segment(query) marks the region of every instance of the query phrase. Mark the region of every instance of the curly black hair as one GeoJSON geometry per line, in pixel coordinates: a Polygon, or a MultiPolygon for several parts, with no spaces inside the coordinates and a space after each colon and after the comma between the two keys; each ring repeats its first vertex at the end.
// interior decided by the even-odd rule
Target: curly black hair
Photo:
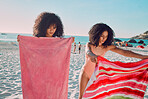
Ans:
{"type": "Polygon", "coordinates": [[[114,31],[107,25],[103,23],[98,23],[94,25],[93,26],[90,30],[89,33],[89,42],[90,40],[89,44],[91,44],[97,47],[99,45],[99,41],[100,37],[104,31],[107,31],[108,32],[108,36],[106,41],[102,44],[105,48],[106,47],[112,44],[114,35],[114,31]]]}
{"type": "Polygon", "coordinates": [[[35,21],[35,23],[33,29],[33,36],[38,37],[46,37],[46,35],[47,29],[48,29],[50,25],[55,24],[57,29],[56,28],[56,32],[53,34],[53,37],[57,36],[58,37],[63,37],[64,34],[62,21],[61,21],[60,17],[53,13],[46,12],[42,12],[37,18],[35,21]]]}

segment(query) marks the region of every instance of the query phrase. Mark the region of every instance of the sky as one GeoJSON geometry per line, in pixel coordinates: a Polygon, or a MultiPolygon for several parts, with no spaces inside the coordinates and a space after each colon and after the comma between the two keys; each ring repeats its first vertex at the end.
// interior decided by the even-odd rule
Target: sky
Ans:
{"type": "Polygon", "coordinates": [[[143,33],[148,30],[148,0],[0,0],[0,32],[3,33],[23,33],[32,34],[33,32],[33,28],[34,22],[38,15],[42,12],[52,12],[58,15],[61,19],[63,23],[64,27],[64,31],[65,35],[71,35],[88,36],[88,33],[92,26],[97,23],[104,23],[108,25],[113,29],[115,33],[115,37],[122,38],[129,38],[143,33]]]}

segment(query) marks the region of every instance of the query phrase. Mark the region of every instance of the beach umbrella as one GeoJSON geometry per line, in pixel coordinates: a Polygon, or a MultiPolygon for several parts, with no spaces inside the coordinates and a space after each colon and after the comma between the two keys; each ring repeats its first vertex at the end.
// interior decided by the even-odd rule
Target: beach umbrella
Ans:
{"type": "Polygon", "coordinates": [[[122,40],[115,38],[114,37],[114,41],[117,42],[122,42],[122,40]]]}
{"type": "Polygon", "coordinates": [[[139,44],[143,44],[145,42],[143,40],[139,40],[138,42],[139,44]]]}
{"type": "Polygon", "coordinates": [[[141,45],[140,45],[138,46],[136,47],[138,48],[142,48],[143,49],[145,48],[141,45]]]}
{"type": "Polygon", "coordinates": [[[126,42],[133,43],[137,43],[137,41],[133,39],[131,39],[126,42]]]}

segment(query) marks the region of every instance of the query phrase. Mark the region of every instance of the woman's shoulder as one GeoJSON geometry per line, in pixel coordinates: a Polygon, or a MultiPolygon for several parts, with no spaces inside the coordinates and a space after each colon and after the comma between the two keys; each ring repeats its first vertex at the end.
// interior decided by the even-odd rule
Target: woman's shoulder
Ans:
{"type": "Polygon", "coordinates": [[[88,47],[90,47],[95,46],[93,45],[89,42],[87,42],[86,45],[88,47]]]}
{"type": "Polygon", "coordinates": [[[89,42],[87,42],[86,45],[87,47],[89,44],[89,42]]]}
{"type": "Polygon", "coordinates": [[[109,45],[108,47],[107,45],[107,50],[110,50],[116,48],[116,46],[114,45],[109,45]]]}

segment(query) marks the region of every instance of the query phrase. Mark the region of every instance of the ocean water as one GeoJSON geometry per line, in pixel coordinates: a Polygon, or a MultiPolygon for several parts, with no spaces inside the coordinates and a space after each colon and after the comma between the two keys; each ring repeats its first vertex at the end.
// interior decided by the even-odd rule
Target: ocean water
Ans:
{"type": "MultiPolygon", "coordinates": [[[[7,33],[9,34],[1,34],[0,37],[0,99],[22,99],[21,79],[21,72],[20,67],[19,52],[18,43],[16,42],[16,38],[18,34],[11,34],[7,33]]],[[[82,45],[82,49],[80,54],[78,54],[78,47],[76,50],[76,54],[71,53],[70,64],[69,72],[68,91],[68,99],[78,99],[79,85],[79,77],[80,71],[85,61],[85,49],[84,45],[82,45]]],[[[135,58],[125,57],[113,52],[109,51],[105,54],[105,58],[112,61],[132,62],[135,62],[141,60],[135,58]]],[[[148,55],[148,47],[145,47],[145,49],[143,49],[132,47],[130,47],[125,49],[130,50],[137,53],[145,55],[148,55]]],[[[81,42],[81,44],[84,44],[89,41],[87,36],[74,36],[77,44],[79,43],[77,42],[81,42]]],[[[143,99],[148,99],[148,90],[145,94],[145,98],[143,99]]],[[[130,39],[122,38],[118,38],[124,41],[124,40],[126,41],[130,39]]],[[[20,35],[33,36],[30,34],[22,34],[20,35]]],[[[144,40],[144,41],[148,46],[147,42],[148,44],[147,40],[144,40]]],[[[73,47],[72,45],[72,51],[70,52],[73,52],[73,47]]],[[[67,36],[65,37],[69,37],[71,36],[67,36]]]]}
{"type": "MultiPolygon", "coordinates": [[[[1,41],[5,42],[3,41],[8,42],[16,42],[17,40],[16,39],[18,35],[31,36],[32,36],[32,34],[28,34],[16,33],[0,33],[0,41],[1,41]]],[[[85,44],[89,41],[89,37],[87,36],[72,36],[75,37],[75,41],[77,45],[80,41],[81,44],[85,44]]],[[[148,45],[148,40],[138,39],[134,39],[138,42],[139,40],[143,40],[146,45],[144,46],[148,45]]],[[[117,38],[123,41],[127,41],[131,39],[129,38],[117,38]]],[[[142,44],[134,43],[129,43],[132,44],[134,47],[137,46],[142,44]]],[[[63,37],[68,38],[66,37],[71,37],[71,35],[66,35],[63,37]]]]}

